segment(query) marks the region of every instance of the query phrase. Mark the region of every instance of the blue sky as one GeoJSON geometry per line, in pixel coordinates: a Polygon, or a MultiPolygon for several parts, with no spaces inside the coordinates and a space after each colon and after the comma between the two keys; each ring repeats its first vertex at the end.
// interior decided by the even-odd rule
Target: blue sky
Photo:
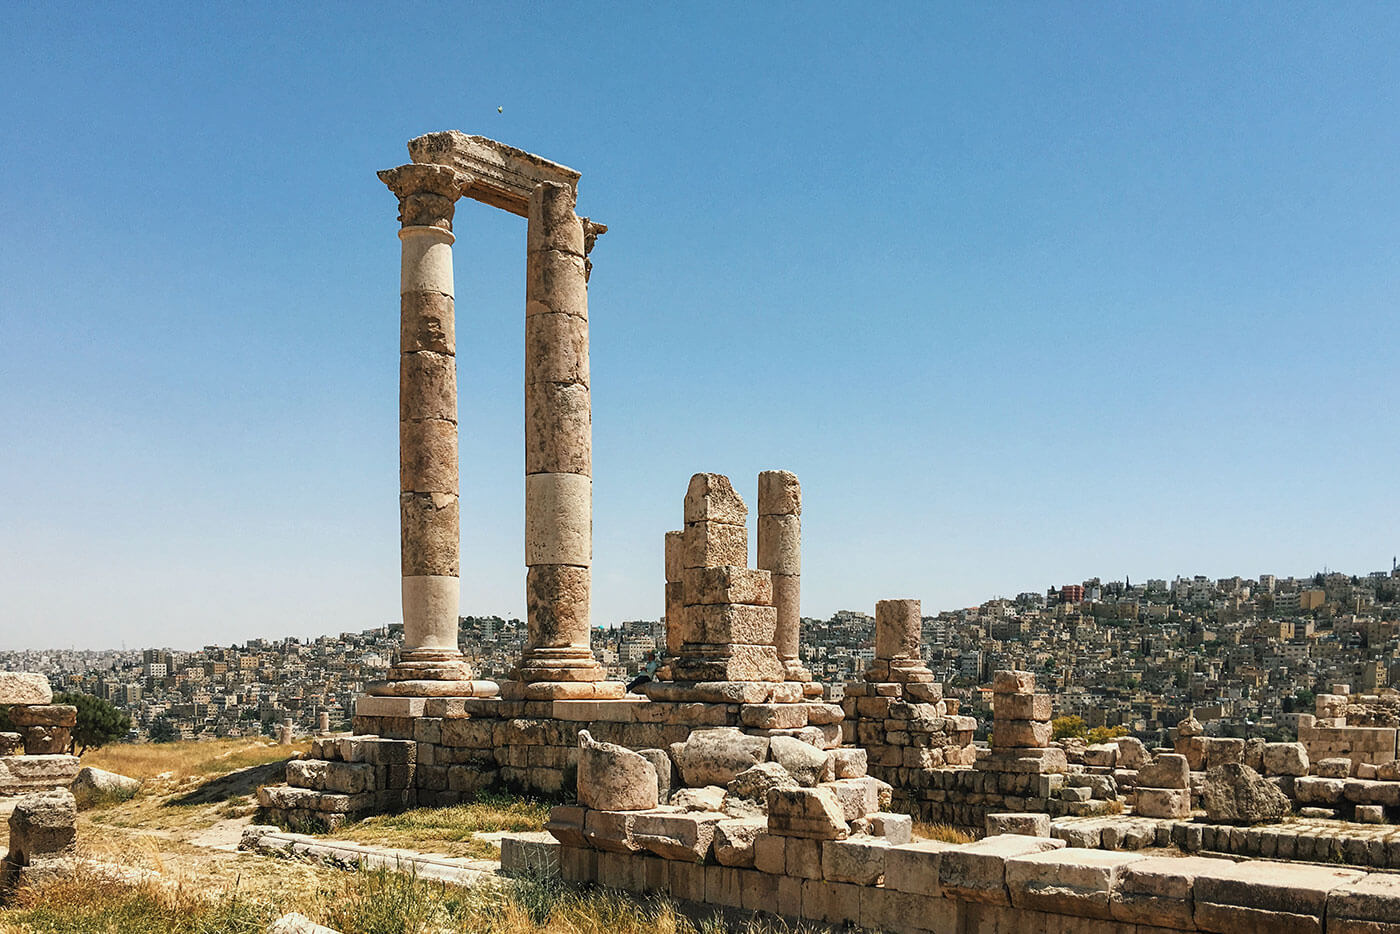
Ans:
{"type": "MultiPolygon", "coordinates": [[[[440,128],[485,134],[581,170],[580,210],[611,226],[595,251],[591,296],[595,469],[594,623],[662,613],[661,536],[679,524],[686,480],[697,470],[728,473],[752,506],[759,469],[790,468],[804,481],[804,612],[813,615],[914,595],[928,612],[1083,579],[1387,569],[1400,544],[1397,299],[1400,294],[1400,11],[1385,4],[890,4],[857,13],[851,4],[9,5],[0,35],[0,646],[198,644],[355,630],[397,619],[397,244],[394,200],[373,172],[407,161],[405,140],[440,128]]],[[[523,614],[523,221],[467,202],[458,207],[456,259],[461,441],[464,612],[523,614]]]]}

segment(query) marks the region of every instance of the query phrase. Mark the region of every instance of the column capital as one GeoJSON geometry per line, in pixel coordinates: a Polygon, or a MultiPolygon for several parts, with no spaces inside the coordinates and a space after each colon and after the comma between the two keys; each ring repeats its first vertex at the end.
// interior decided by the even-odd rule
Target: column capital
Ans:
{"type": "Polygon", "coordinates": [[[378,176],[399,200],[399,219],[403,227],[428,226],[451,230],[456,201],[465,194],[471,183],[469,176],[449,166],[411,163],[377,172],[378,176]]]}

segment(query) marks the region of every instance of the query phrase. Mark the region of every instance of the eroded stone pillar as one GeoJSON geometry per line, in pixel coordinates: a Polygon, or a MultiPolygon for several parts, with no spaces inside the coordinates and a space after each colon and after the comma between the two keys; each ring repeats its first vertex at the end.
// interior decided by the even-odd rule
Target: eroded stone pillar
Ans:
{"type": "Polygon", "coordinates": [[[589,684],[603,681],[605,673],[592,654],[590,640],[591,537],[591,419],[585,222],[575,214],[575,189],[565,184],[543,181],[534,187],[528,205],[526,312],[525,410],[526,540],[528,640],[516,675],[529,696],[542,698],[600,696],[589,684]]]}
{"type": "Polygon", "coordinates": [[[457,644],[460,593],[457,416],[452,249],[454,204],[467,188],[469,178],[447,165],[411,164],[378,173],[399,200],[401,228],[400,489],[402,594],[404,645],[398,662],[391,667],[388,681],[371,685],[370,694],[401,696],[472,696],[472,674],[457,644]]]}
{"type": "Polygon", "coordinates": [[[762,471],[758,476],[757,568],[770,571],[773,591],[773,604],[777,611],[775,646],[787,680],[809,682],[813,678],[800,662],[801,490],[797,476],[787,470],[762,471]]]}
{"type": "Polygon", "coordinates": [[[878,600],[876,607],[875,657],[866,675],[867,681],[885,682],[924,683],[933,681],[933,675],[922,660],[920,645],[922,629],[921,602],[915,599],[878,600]]]}

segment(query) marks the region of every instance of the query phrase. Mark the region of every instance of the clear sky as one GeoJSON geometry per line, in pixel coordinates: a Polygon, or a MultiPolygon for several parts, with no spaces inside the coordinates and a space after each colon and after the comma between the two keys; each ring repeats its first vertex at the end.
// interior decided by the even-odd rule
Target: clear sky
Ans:
{"type": "MultiPolygon", "coordinates": [[[[594,623],[661,615],[663,545],[692,472],[725,472],[753,506],[759,469],[793,469],[804,482],[804,607],[810,616],[912,595],[930,612],[1079,580],[1385,569],[1400,546],[1400,320],[1400,8],[1389,4],[848,4],[507,4],[7,4],[0,28],[0,647],[174,645],[356,630],[398,619],[396,202],[373,173],[407,161],[406,140],[449,127],[493,137],[581,170],[580,211],[612,227],[595,250],[591,293],[595,498],[594,623]]],[[[465,201],[456,219],[464,613],[523,615],[523,220],[465,201]]]]}

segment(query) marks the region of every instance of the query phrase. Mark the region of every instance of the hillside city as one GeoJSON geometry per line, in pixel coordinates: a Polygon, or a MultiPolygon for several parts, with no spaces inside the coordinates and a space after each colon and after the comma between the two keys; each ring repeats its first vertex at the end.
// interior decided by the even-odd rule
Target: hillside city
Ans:
{"type": "MultiPolygon", "coordinates": [[[[1400,683],[1400,570],[1362,574],[1318,573],[1310,577],[1186,578],[1103,582],[1099,578],[923,617],[923,656],[937,679],[985,723],[990,723],[988,679],[996,669],[1030,669],[1053,698],[1056,715],[1080,715],[1088,727],[1121,725],[1144,740],[1164,742],[1167,729],[1191,713],[1214,735],[1276,738],[1293,734],[1297,714],[1311,711],[1312,694],[1337,681],[1368,693],[1400,683]]],[[[402,641],[402,625],[391,625],[311,639],[258,640],[185,652],[164,649],[84,651],[0,651],[0,670],[44,671],[57,691],[79,691],[105,698],[132,715],[132,740],[144,739],[158,719],[187,739],[268,734],[287,717],[302,732],[314,731],[319,712],[329,712],[333,729],[347,728],[353,702],[368,682],[382,678],[402,641]]],[[[825,620],[803,618],[802,653],[808,669],[838,698],[844,682],[857,678],[873,657],[874,619],[864,612],[842,611],[825,620]]],[[[627,621],[616,627],[594,627],[591,645],[610,678],[629,681],[644,673],[665,641],[665,621],[627,621]]],[[[525,623],[516,619],[463,617],[458,640],[484,678],[506,679],[525,639],[525,623]]]]}

